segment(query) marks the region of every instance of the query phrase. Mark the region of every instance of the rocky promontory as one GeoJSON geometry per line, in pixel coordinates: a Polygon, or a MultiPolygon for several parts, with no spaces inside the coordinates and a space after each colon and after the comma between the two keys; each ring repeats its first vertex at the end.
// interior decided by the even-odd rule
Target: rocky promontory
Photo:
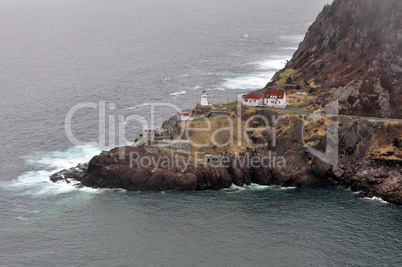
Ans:
{"type": "Polygon", "coordinates": [[[402,2],[398,0],[335,0],[333,4],[326,6],[311,27],[299,48],[283,70],[279,72],[267,86],[255,94],[260,94],[266,89],[284,90],[288,95],[292,105],[299,107],[301,112],[242,106],[238,104],[217,107],[197,108],[185,114],[192,115],[192,121],[182,121],[179,114],[166,121],[160,129],[146,131],[138,137],[134,145],[116,148],[93,157],[89,163],[56,173],[49,178],[53,181],[78,182],[77,186],[85,186],[97,188],[121,188],[133,191],[210,190],[226,188],[234,184],[240,186],[256,183],[262,185],[296,186],[327,185],[347,187],[360,192],[361,197],[379,197],[394,204],[402,204],[402,126],[401,119],[402,47],[402,2]],[[325,106],[332,102],[338,103],[335,111],[326,113],[325,106]]]}
{"type": "MultiPolygon", "coordinates": [[[[262,127],[257,120],[258,127],[248,132],[252,144],[245,147],[238,147],[238,153],[233,153],[226,148],[207,147],[202,151],[174,152],[165,149],[157,153],[149,152],[150,147],[144,146],[145,148],[130,146],[122,147],[103,152],[92,158],[88,165],[82,165],[80,174],[75,167],[69,172],[65,170],[50,177],[54,181],[75,179],[79,181],[81,186],[87,186],[95,188],[121,188],[133,191],[202,190],[210,190],[227,188],[234,184],[240,186],[253,183],[264,185],[295,186],[301,187],[322,184],[347,187],[361,192],[361,196],[376,196],[393,203],[402,204],[402,152],[400,143],[387,140],[386,136],[399,136],[402,131],[402,125],[397,123],[381,123],[342,117],[329,119],[325,118],[310,121],[309,115],[286,115],[269,109],[243,108],[242,122],[254,117],[265,118],[272,127],[262,127]],[[339,137],[338,141],[339,157],[335,165],[328,164],[312,150],[325,152],[325,148],[328,141],[327,130],[329,124],[337,124],[339,137]],[[214,155],[215,159],[205,160],[205,155],[214,155]],[[257,144],[268,144],[259,148],[257,144]]],[[[188,132],[188,138],[194,140],[207,133],[188,132]]],[[[210,118],[213,124],[218,119],[210,118]]]]}

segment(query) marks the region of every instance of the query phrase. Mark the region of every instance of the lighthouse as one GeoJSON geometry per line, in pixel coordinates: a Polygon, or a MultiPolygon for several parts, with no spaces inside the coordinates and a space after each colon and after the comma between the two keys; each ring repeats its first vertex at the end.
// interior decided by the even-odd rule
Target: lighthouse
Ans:
{"type": "Polygon", "coordinates": [[[201,97],[200,106],[209,106],[211,105],[208,100],[208,97],[206,91],[203,91],[201,97]]]}

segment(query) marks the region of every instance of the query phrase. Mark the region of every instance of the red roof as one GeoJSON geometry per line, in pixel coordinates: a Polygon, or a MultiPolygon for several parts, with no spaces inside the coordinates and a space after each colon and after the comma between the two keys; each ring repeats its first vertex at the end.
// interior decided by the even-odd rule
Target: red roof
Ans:
{"type": "Polygon", "coordinates": [[[190,113],[178,113],[179,116],[190,116],[190,113]]]}
{"type": "Polygon", "coordinates": [[[242,98],[245,99],[260,99],[263,97],[254,93],[249,93],[251,94],[243,95],[242,98]]]}
{"type": "Polygon", "coordinates": [[[283,99],[284,97],[285,92],[283,91],[276,91],[278,90],[273,91],[267,90],[265,93],[264,98],[268,98],[283,99]]]}

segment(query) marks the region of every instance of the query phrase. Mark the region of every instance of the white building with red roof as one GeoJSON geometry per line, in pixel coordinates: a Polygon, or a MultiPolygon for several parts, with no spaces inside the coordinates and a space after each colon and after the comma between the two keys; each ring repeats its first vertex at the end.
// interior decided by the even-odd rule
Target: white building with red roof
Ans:
{"type": "Polygon", "coordinates": [[[251,94],[244,95],[241,97],[241,101],[242,105],[249,106],[256,106],[263,103],[263,97],[260,95],[253,93],[249,93],[251,94]]]}
{"type": "Polygon", "coordinates": [[[266,106],[278,108],[287,108],[285,107],[290,104],[287,102],[286,101],[286,92],[282,91],[274,90],[267,90],[264,95],[264,103],[266,106]]]}
{"type": "Polygon", "coordinates": [[[179,122],[180,121],[190,121],[194,119],[192,118],[190,113],[188,112],[182,112],[177,114],[179,122]]]}

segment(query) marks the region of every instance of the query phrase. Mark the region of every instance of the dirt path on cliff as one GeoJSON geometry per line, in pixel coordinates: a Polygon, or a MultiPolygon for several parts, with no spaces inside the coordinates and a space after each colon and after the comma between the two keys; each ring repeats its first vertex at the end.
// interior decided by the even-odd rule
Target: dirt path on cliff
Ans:
{"type": "MultiPolygon", "coordinates": [[[[371,117],[365,117],[349,115],[338,115],[334,116],[330,116],[332,117],[345,118],[366,120],[370,122],[376,122],[380,123],[385,122],[395,122],[402,123],[402,119],[385,118],[371,117]]],[[[290,113],[308,115],[317,116],[316,114],[307,112],[300,108],[298,108],[293,106],[289,106],[283,109],[279,109],[269,108],[276,111],[280,113],[284,113],[288,114],[290,113]]]]}

